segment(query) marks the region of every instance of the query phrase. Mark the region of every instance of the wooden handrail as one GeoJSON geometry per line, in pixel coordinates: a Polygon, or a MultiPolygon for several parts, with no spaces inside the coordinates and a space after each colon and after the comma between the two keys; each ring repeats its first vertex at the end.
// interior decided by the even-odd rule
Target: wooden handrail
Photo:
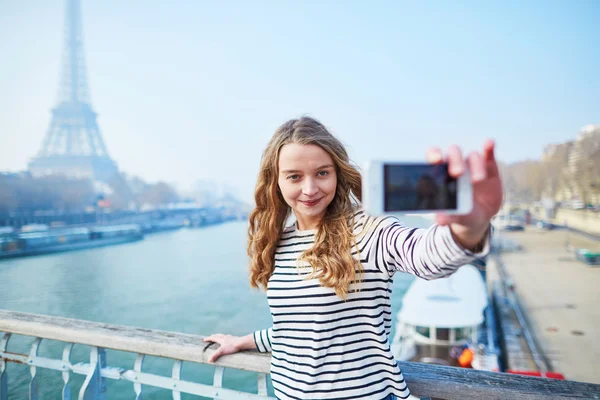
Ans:
{"type": "MultiPolygon", "coordinates": [[[[114,325],[82,320],[19,312],[0,310],[0,331],[41,338],[100,347],[110,349],[143,354],[199,363],[208,363],[209,358],[218,346],[214,344],[208,344],[203,341],[204,336],[118,325],[114,325]]],[[[264,373],[270,373],[270,354],[263,354],[256,352],[244,352],[220,358],[215,364],[220,366],[264,373]]]]}
{"type": "MultiPolygon", "coordinates": [[[[206,363],[217,346],[204,344],[203,336],[109,324],[81,320],[4,310],[0,310],[0,331],[29,336],[74,343],[199,363],[206,363]]],[[[435,398],[472,400],[487,399],[524,399],[529,400],[568,399],[600,399],[600,385],[574,381],[550,379],[409,362],[400,362],[400,367],[413,394],[435,398]]],[[[247,351],[221,357],[214,365],[264,373],[270,373],[270,355],[247,351]]]]}
{"type": "Polygon", "coordinates": [[[400,366],[410,389],[415,395],[452,400],[509,399],[544,400],[553,399],[600,399],[600,385],[566,380],[560,380],[494,372],[410,362],[399,362],[400,366]]]}

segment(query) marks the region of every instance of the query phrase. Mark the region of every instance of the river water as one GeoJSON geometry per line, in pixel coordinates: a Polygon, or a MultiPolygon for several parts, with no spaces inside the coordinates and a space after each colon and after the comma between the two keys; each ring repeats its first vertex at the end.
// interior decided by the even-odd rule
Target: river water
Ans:
{"type": "MultiPolygon", "coordinates": [[[[199,229],[186,229],[147,236],[143,241],[108,247],[4,261],[0,261],[0,309],[11,310],[193,334],[206,335],[216,332],[244,335],[272,324],[264,292],[251,289],[248,283],[245,222],[232,222],[199,229]]],[[[7,369],[10,400],[27,399],[30,374],[28,366],[9,363],[7,369]]],[[[37,369],[40,399],[60,399],[63,382],[61,372],[37,369]]],[[[226,370],[224,377],[224,387],[257,392],[256,374],[226,370]]],[[[211,384],[214,367],[184,362],[182,379],[211,384]]],[[[108,379],[108,399],[132,399],[135,395],[132,383],[108,379]]],[[[400,308],[402,296],[413,278],[406,274],[396,274],[391,308],[394,316],[400,308]]],[[[135,354],[107,350],[107,362],[109,366],[133,369],[135,354]]],[[[170,376],[172,361],[147,356],[142,371],[170,376]]],[[[9,342],[9,352],[28,353],[33,339],[15,335],[9,342]]],[[[43,341],[38,354],[60,359],[64,345],[58,342],[43,341]]],[[[144,399],[171,399],[171,392],[144,386],[144,399]]],[[[71,362],[89,362],[89,347],[75,345],[71,362]]],[[[405,224],[416,227],[429,225],[429,221],[415,217],[405,217],[405,224]]],[[[75,398],[84,377],[72,374],[72,389],[75,398]]],[[[200,398],[192,395],[181,395],[185,399],[200,398]]]]}

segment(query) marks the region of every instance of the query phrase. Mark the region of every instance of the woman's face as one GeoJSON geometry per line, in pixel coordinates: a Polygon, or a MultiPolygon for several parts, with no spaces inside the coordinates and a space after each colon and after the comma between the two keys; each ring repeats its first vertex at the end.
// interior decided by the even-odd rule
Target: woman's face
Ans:
{"type": "Polygon", "coordinates": [[[318,145],[304,145],[292,143],[283,146],[280,151],[278,165],[279,174],[278,179],[278,184],[285,201],[293,210],[298,222],[298,230],[315,229],[323,217],[336,192],[337,180],[335,165],[330,155],[318,145]]]}

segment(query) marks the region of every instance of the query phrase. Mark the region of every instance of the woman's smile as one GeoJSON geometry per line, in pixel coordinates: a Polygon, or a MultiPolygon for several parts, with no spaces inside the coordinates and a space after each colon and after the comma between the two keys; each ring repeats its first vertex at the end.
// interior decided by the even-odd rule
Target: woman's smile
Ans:
{"type": "Polygon", "coordinates": [[[304,201],[300,200],[300,202],[306,206],[310,207],[314,206],[318,204],[322,198],[317,198],[319,199],[311,200],[306,200],[304,201]]]}

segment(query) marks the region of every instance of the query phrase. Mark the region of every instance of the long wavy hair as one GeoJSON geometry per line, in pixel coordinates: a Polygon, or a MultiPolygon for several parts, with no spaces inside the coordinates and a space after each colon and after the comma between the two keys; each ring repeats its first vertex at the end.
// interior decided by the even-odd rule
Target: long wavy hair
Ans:
{"type": "Polygon", "coordinates": [[[281,194],[278,184],[278,166],[280,150],[285,144],[317,145],[330,155],[336,168],[337,184],[335,196],[328,206],[324,217],[317,227],[314,246],[302,254],[299,260],[307,261],[314,271],[309,277],[318,277],[322,286],[334,288],[337,295],[345,299],[352,283],[357,281],[362,279],[362,266],[359,261],[352,257],[352,248],[357,246],[353,231],[356,202],[361,202],[361,176],[357,168],[353,166],[342,143],[326,129],[326,127],[314,118],[304,116],[298,119],[289,120],[278,128],[268,144],[263,154],[255,191],[256,206],[249,216],[248,243],[248,254],[250,258],[250,282],[253,288],[261,287],[266,289],[268,281],[273,273],[275,252],[285,224],[291,210],[281,194]]]}

